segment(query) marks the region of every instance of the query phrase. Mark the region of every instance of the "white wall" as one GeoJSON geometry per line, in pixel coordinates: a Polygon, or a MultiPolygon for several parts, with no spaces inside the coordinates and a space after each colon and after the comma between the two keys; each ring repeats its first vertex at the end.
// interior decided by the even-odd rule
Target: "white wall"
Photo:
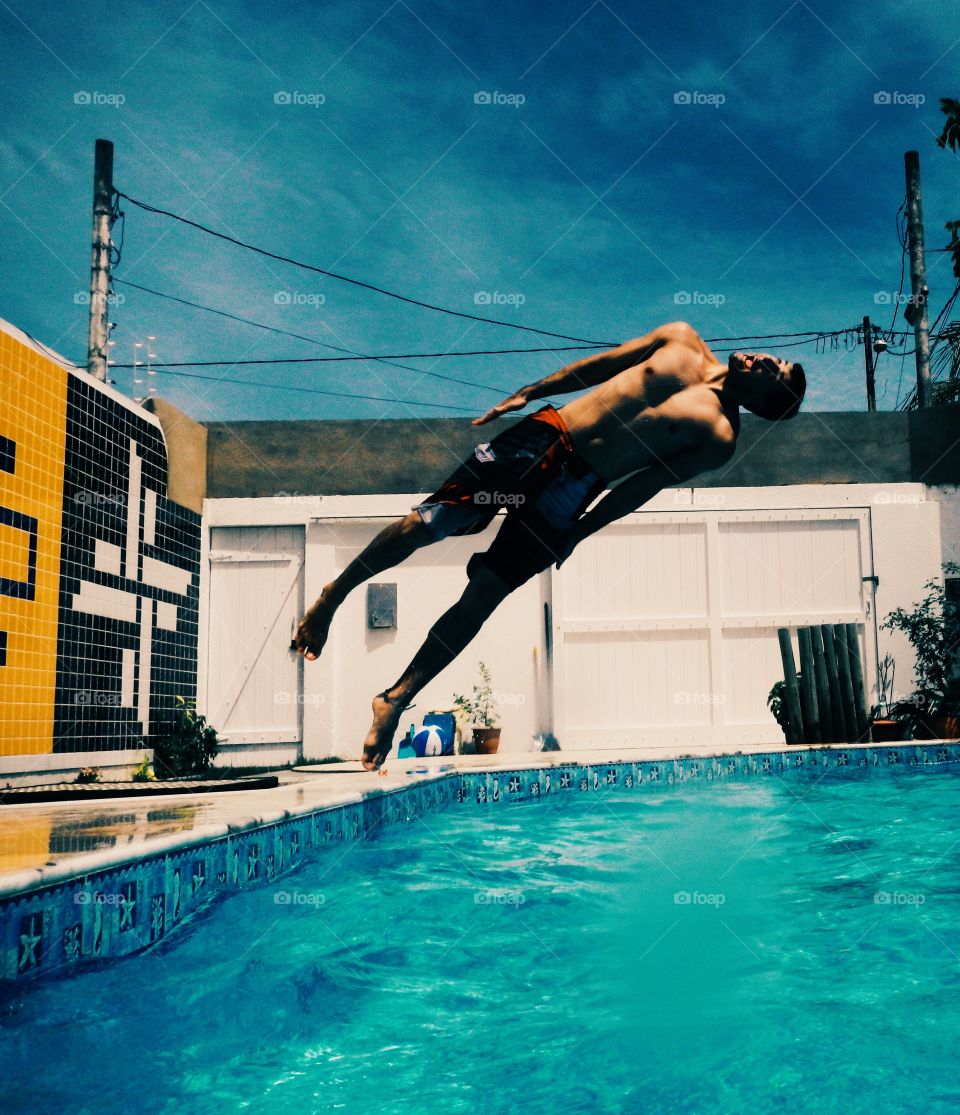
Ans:
{"type": "MultiPolygon", "coordinates": [[[[398,585],[398,630],[385,632],[367,631],[365,585],[349,598],[335,620],[326,654],[304,667],[303,732],[305,757],[357,757],[370,722],[370,698],[395,681],[421,644],[433,622],[457,599],[467,582],[465,566],[470,554],[487,548],[497,529],[496,523],[482,534],[446,540],[423,550],[398,567],[373,578],[398,585]]],[[[910,605],[922,595],[924,581],[939,574],[941,555],[960,552],[960,502],[955,488],[935,489],[918,484],[892,485],[813,485],[749,488],[672,489],[662,492],[639,513],[692,509],[745,510],[821,508],[864,508],[870,511],[874,563],[878,581],[874,620],[878,625],[893,607],[910,605]],[[949,528],[941,538],[941,511],[949,528]]],[[[545,693],[543,601],[550,595],[550,574],[544,573],[507,598],[472,644],[417,697],[416,707],[403,716],[402,729],[434,707],[448,707],[455,691],[468,692],[480,658],[489,663],[501,701],[504,751],[528,751],[534,731],[550,726],[545,693]]],[[[308,604],[382,526],[406,513],[423,496],[399,495],[206,500],[203,525],[302,525],[307,532],[303,598],[308,604]]],[[[897,659],[896,696],[907,695],[912,683],[912,657],[908,642],[898,634],[878,631],[879,655],[888,651],[897,659]]]]}

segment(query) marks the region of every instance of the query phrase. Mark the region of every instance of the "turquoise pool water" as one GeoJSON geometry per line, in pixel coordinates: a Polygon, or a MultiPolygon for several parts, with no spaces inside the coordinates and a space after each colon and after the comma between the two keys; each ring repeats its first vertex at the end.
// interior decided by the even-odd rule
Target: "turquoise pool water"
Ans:
{"type": "Polygon", "coordinates": [[[239,894],[197,917],[155,951],[64,980],[10,991],[0,1006],[0,1090],[4,1112],[348,1113],[787,1112],[956,1112],[960,1107],[956,1052],[960,1029],[960,776],[943,768],[869,776],[797,775],[747,784],[583,794],[486,810],[467,803],[383,831],[372,840],[326,849],[321,859],[267,888],[239,894]]]}

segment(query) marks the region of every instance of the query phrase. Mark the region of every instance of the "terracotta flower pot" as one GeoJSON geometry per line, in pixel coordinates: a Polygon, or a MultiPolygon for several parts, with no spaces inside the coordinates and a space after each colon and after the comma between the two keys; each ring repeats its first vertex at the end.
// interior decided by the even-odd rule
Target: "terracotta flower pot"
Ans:
{"type": "Polygon", "coordinates": [[[501,728],[487,728],[473,727],[473,741],[476,754],[492,754],[497,753],[500,740],[501,728]]]}
{"type": "Polygon", "coordinates": [[[902,742],[905,737],[904,725],[899,720],[878,718],[870,721],[870,736],[872,742],[880,743],[902,742]]]}

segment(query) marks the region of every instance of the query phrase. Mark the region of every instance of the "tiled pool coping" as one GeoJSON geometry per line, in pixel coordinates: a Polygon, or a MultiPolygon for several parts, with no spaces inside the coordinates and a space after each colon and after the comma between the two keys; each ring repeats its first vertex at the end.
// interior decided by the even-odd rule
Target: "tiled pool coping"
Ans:
{"type": "Polygon", "coordinates": [[[298,785],[264,792],[255,814],[211,821],[181,832],[95,852],[0,876],[0,979],[18,981],[67,972],[81,965],[144,951],[168,936],[188,915],[233,892],[273,882],[318,855],[329,844],[363,839],[382,825],[409,821],[443,805],[454,803],[490,806],[569,793],[641,790],[647,787],[771,777],[806,768],[868,773],[894,766],[931,766],[960,762],[960,741],[933,741],[921,743],[845,745],[782,748],[678,757],[599,758],[567,753],[391,765],[389,778],[339,773],[326,773],[322,804],[298,785]]]}

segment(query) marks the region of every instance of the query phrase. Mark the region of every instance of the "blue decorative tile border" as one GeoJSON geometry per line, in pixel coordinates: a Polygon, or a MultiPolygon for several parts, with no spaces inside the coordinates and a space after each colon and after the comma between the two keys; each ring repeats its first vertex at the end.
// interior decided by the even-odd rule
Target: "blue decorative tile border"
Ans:
{"type": "Polygon", "coordinates": [[[224,895],[273,882],[323,853],[328,844],[364,839],[385,824],[403,823],[449,803],[493,806],[569,794],[640,790],[678,784],[712,785],[719,782],[785,776],[792,772],[833,771],[863,775],[890,768],[939,765],[960,762],[960,743],[904,744],[883,747],[819,748],[762,753],[621,762],[553,765],[549,767],[451,773],[352,802],[288,817],[85,874],[0,900],[0,979],[14,981],[67,972],[80,965],[136,953],[164,940],[186,918],[224,895]]]}

